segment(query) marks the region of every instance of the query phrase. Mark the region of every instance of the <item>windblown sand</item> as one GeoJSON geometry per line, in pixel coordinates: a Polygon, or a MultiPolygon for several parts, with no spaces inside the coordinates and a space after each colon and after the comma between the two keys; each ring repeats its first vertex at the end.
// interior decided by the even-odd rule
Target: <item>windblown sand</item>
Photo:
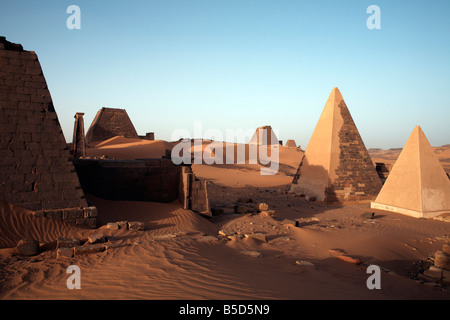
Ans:
{"type": "MultiPolygon", "coordinates": [[[[419,283],[414,277],[427,260],[449,240],[450,224],[442,221],[413,218],[389,212],[370,210],[368,204],[331,206],[288,195],[287,190],[301,158],[301,151],[280,148],[280,172],[274,176],[260,176],[258,165],[194,165],[193,169],[197,176],[207,179],[211,205],[231,208],[239,198],[250,198],[254,203],[265,202],[276,212],[276,219],[260,215],[225,213],[209,219],[190,211],[182,209],[179,202],[163,203],[108,201],[88,195],[88,199],[99,209],[98,230],[82,229],[54,220],[32,216],[29,211],[2,202],[0,209],[0,299],[450,299],[450,292],[419,283]],[[110,243],[120,243],[126,246],[70,259],[56,258],[55,243],[58,236],[85,238],[92,231],[99,231],[106,235],[110,243]],[[14,254],[12,247],[22,238],[38,239],[41,243],[41,254],[31,257],[23,257],[14,254]],[[106,229],[105,223],[122,220],[136,220],[145,222],[146,231],[106,229]],[[381,290],[369,290],[365,283],[369,276],[366,272],[369,263],[382,267],[381,290]],[[81,290],[70,290],[66,287],[67,267],[72,264],[79,265],[81,272],[81,290]],[[364,263],[357,265],[335,257],[341,252],[364,263]],[[283,219],[300,219],[300,227],[283,224],[283,219]],[[264,234],[266,242],[243,235],[251,233],[264,234]],[[218,234],[219,230],[223,233],[238,235],[232,240],[218,234]],[[299,265],[295,261],[309,261],[313,267],[299,265]],[[364,214],[375,212],[375,219],[367,219],[364,214]]],[[[165,148],[174,145],[163,141],[129,141],[118,139],[88,149],[91,156],[107,155],[112,158],[142,158],[165,154],[165,148]]]]}

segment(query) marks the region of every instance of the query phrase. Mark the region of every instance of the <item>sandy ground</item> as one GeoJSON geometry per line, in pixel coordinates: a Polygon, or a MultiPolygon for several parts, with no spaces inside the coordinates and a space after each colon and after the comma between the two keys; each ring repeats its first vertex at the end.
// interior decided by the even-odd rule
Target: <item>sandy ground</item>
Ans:
{"type": "MultiPolygon", "coordinates": [[[[449,291],[427,285],[415,279],[420,269],[427,268],[434,253],[449,241],[450,223],[435,220],[419,219],[388,212],[370,210],[368,204],[328,205],[287,194],[289,184],[301,158],[301,152],[284,148],[280,150],[280,172],[274,176],[259,176],[257,165],[223,166],[194,165],[193,170],[199,176],[208,180],[208,191],[212,207],[222,207],[225,212],[210,219],[181,208],[180,203],[158,203],[103,200],[87,195],[88,199],[99,209],[98,228],[94,230],[77,228],[54,220],[34,217],[27,210],[3,203],[0,210],[0,299],[450,299],[449,291]],[[56,258],[55,241],[58,236],[76,236],[82,238],[95,231],[104,233],[110,243],[124,244],[124,246],[75,258],[56,258]],[[11,248],[22,238],[38,239],[41,243],[41,254],[30,257],[16,256],[11,248]],[[277,217],[248,213],[237,214],[232,212],[233,205],[249,200],[248,207],[264,201],[277,217]],[[105,227],[105,223],[123,220],[136,220],[145,222],[146,230],[110,230],[105,227]],[[372,263],[382,268],[380,290],[369,290],[366,285],[367,268],[372,263]],[[81,269],[81,290],[70,290],[66,287],[67,267],[74,264],[81,269]],[[339,253],[363,262],[359,265],[338,258],[339,253]],[[284,219],[298,219],[299,227],[282,223],[284,219]],[[376,212],[374,219],[368,219],[366,213],[376,212]],[[300,261],[308,261],[311,265],[299,265],[300,261]]],[[[91,155],[107,154],[110,158],[133,153],[139,157],[155,154],[170,145],[166,142],[138,142],[122,141],[91,148],[91,155]]]]}

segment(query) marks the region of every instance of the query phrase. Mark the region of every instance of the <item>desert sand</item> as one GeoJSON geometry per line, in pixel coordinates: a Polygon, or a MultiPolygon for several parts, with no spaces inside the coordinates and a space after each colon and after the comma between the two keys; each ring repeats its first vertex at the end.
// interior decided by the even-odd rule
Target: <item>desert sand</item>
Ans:
{"type": "MultiPolygon", "coordinates": [[[[425,284],[417,280],[418,273],[429,266],[432,255],[450,240],[450,222],[414,218],[390,212],[371,210],[369,204],[328,205],[320,202],[312,202],[286,193],[303,154],[295,149],[280,147],[280,171],[275,176],[260,176],[258,165],[193,165],[194,174],[208,181],[208,190],[211,206],[224,208],[222,214],[208,218],[182,208],[180,202],[165,203],[110,201],[87,195],[88,200],[98,208],[98,230],[83,229],[58,221],[33,216],[31,212],[3,202],[0,209],[0,299],[353,299],[450,299],[450,293],[447,289],[425,284]],[[58,236],[86,238],[90,233],[99,231],[107,236],[108,242],[123,245],[106,251],[73,258],[56,258],[55,243],[58,236]],[[42,253],[29,257],[15,255],[13,248],[19,239],[32,238],[40,241],[42,253]],[[236,214],[232,208],[238,203],[249,206],[266,202],[277,217],[247,213],[236,214]],[[366,285],[367,267],[372,264],[381,267],[381,290],[369,290],[366,285]],[[106,229],[107,222],[136,220],[144,222],[146,231],[106,229]],[[66,287],[67,267],[74,264],[81,269],[81,290],[70,290],[66,287]],[[285,219],[298,219],[298,227],[286,223],[285,219]],[[374,218],[368,218],[373,211],[374,218]]],[[[161,157],[174,143],[163,141],[130,140],[116,137],[88,149],[88,156],[106,156],[119,159],[161,157]]],[[[395,154],[371,151],[374,161],[395,161],[395,154]]],[[[448,157],[449,148],[440,152],[442,162],[448,157]]]]}

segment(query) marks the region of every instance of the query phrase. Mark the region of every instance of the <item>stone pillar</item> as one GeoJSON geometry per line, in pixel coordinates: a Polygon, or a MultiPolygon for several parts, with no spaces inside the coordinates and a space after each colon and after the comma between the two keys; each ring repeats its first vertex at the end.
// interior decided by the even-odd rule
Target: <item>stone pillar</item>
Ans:
{"type": "Polygon", "coordinates": [[[154,132],[149,132],[147,133],[146,134],[146,138],[144,139],[149,140],[153,141],[154,139],[154,132]]]}
{"type": "Polygon", "coordinates": [[[84,113],[81,113],[77,112],[74,117],[75,119],[74,129],[73,140],[73,154],[74,158],[78,158],[87,156],[86,155],[86,142],[84,130],[84,122],[83,117],[84,113]]]}

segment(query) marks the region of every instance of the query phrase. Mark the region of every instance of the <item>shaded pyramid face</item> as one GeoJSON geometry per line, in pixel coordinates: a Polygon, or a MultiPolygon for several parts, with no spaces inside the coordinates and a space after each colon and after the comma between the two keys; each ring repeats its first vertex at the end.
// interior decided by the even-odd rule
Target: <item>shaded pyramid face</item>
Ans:
{"type": "Polygon", "coordinates": [[[329,202],[336,202],[370,200],[374,200],[381,188],[381,181],[342,96],[338,89],[334,88],[331,93],[324,108],[307,147],[305,154],[291,187],[291,192],[303,194],[314,197],[318,200],[329,202]]]}
{"type": "Polygon", "coordinates": [[[410,136],[378,196],[374,202],[372,202],[371,207],[400,213],[416,217],[433,217],[443,213],[450,213],[450,182],[443,168],[434,154],[434,152],[428,140],[420,127],[416,126],[410,136]]]}
{"type": "Polygon", "coordinates": [[[126,138],[138,139],[139,137],[125,109],[111,108],[106,108],[104,107],[98,111],[93,121],[86,134],[86,141],[88,144],[92,142],[99,142],[118,136],[123,136],[126,138]]]}

